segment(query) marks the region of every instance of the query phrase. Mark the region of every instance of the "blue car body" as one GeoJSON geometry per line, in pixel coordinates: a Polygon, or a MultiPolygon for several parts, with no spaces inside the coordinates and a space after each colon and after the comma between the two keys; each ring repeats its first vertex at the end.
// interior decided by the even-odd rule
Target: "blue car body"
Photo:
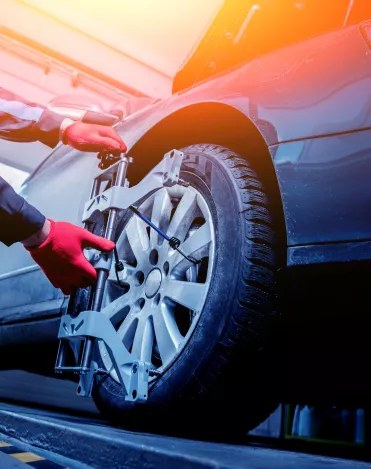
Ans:
{"type": "MultiPolygon", "coordinates": [[[[117,128],[126,143],[135,163],[129,173],[129,178],[134,184],[170,149],[197,143],[220,144],[239,152],[241,156],[253,161],[265,179],[275,203],[282,244],[283,300],[291,314],[299,317],[298,310],[315,317],[333,305],[323,331],[336,330],[339,344],[338,365],[334,365],[333,357],[324,360],[327,366],[342,370],[341,346],[347,322],[339,312],[341,304],[347,309],[356,292],[367,291],[368,262],[371,258],[371,24],[371,15],[366,12],[358,21],[290,45],[198,80],[177,88],[182,72],[176,77],[173,95],[125,119],[117,128]],[[348,299],[333,296],[340,291],[344,294],[349,285],[348,299]],[[334,327],[334,315],[339,325],[334,327]]],[[[51,340],[56,329],[53,325],[67,304],[67,299],[48,284],[29,258],[15,246],[9,251],[0,253],[6,260],[0,270],[0,287],[8,292],[0,302],[0,320],[8,327],[3,329],[5,343],[15,344],[26,336],[16,325],[25,320],[30,329],[38,322],[38,337],[51,340]],[[40,319],[45,320],[45,328],[40,327],[40,319]]],[[[49,216],[79,223],[83,204],[87,198],[96,160],[89,155],[81,155],[59,146],[27,181],[21,193],[49,216]]],[[[303,338],[290,325],[287,335],[298,337],[288,346],[300,356],[293,366],[299,376],[303,361],[297,347],[303,338]]],[[[322,347],[318,344],[318,356],[333,346],[323,338],[322,347]]],[[[320,392],[305,381],[307,391],[312,397],[320,392]]],[[[360,340],[358,335],[352,342],[352,348],[360,340]]],[[[364,304],[365,299],[357,297],[359,304],[364,304]]]]}

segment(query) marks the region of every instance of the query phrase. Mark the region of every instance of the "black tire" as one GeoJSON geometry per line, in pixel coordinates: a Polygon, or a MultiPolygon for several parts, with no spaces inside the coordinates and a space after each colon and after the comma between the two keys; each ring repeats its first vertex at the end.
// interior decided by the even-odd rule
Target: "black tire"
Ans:
{"type": "Polygon", "coordinates": [[[228,149],[209,144],[197,144],[183,149],[185,156],[182,168],[181,177],[199,190],[208,202],[216,232],[216,253],[213,276],[205,305],[198,324],[185,349],[168,371],[151,385],[147,403],[135,405],[125,402],[121,386],[108,376],[98,376],[94,385],[93,398],[97,406],[110,421],[131,428],[198,437],[225,438],[241,431],[245,433],[267,418],[278,405],[274,381],[277,369],[276,356],[274,350],[276,323],[278,316],[276,295],[278,250],[268,195],[261,180],[247,161],[228,149]]]}

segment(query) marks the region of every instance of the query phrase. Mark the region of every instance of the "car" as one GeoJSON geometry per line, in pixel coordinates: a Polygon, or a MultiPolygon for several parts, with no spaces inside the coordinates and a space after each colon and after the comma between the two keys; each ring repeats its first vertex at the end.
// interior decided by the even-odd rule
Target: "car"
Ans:
{"type": "MultiPolygon", "coordinates": [[[[369,267],[371,256],[370,176],[371,129],[371,8],[366,0],[308,1],[271,0],[243,1],[227,0],[174,78],[173,95],[125,118],[117,127],[133,160],[128,173],[131,185],[138,183],[172,148],[185,153],[180,176],[189,185],[164,188],[143,198],[137,207],[167,234],[180,238],[184,251],[201,262],[197,266],[176,255],[161,237],[131,212],[121,213],[116,247],[128,271],[124,289],[112,274],[105,290],[102,313],[108,314],[124,344],[139,359],[150,361],[157,374],[150,379],[148,401],[144,404],[128,404],[103,344],[94,351],[101,367],[110,373],[96,376],[92,395],[97,406],[111,422],[135,428],[194,435],[230,436],[252,429],[269,416],[279,402],[342,402],[349,406],[363,406],[370,397],[366,366],[369,351],[369,267]]],[[[55,344],[60,318],[70,300],[52,286],[22,247],[15,245],[1,248],[0,287],[0,316],[3,348],[55,344]]],[[[80,224],[97,164],[96,156],[59,145],[25,182],[21,194],[49,218],[80,224]]],[[[53,372],[49,354],[35,360],[30,352],[20,356],[21,367],[47,374],[53,372]]],[[[99,222],[93,232],[102,235],[99,222]]]]}

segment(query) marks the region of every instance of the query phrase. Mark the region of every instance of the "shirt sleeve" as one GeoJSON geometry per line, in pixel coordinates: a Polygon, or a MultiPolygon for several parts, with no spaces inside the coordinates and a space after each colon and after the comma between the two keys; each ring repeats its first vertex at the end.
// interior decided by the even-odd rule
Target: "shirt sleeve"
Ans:
{"type": "Polygon", "coordinates": [[[13,189],[5,180],[0,177],[0,241],[8,246],[23,240],[36,233],[45,224],[45,216],[40,213],[36,208],[26,202],[26,200],[16,193],[13,189]]]}
{"type": "Polygon", "coordinates": [[[59,141],[61,123],[64,121],[64,117],[47,109],[43,106],[26,100],[19,96],[0,87],[0,138],[3,139],[16,142],[30,142],[39,141],[52,148],[56,146],[59,141]]]}

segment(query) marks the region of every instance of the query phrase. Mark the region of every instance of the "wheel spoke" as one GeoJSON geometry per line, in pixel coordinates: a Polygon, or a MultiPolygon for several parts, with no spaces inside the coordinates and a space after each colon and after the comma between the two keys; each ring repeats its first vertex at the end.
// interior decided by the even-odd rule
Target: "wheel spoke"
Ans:
{"type": "Polygon", "coordinates": [[[164,307],[159,308],[153,316],[154,331],[159,351],[163,365],[170,361],[178,349],[183,338],[181,335],[174,316],[173,312],[169,310],[165,305],[164,307]]]}
{"type": "Polygon", "coordinates": [[[183,196],[178,205],[171,221],[169,227],[167,234],[170,238],[175,236],[182,242],[185,238],[188,231],[195,217],[197,206],[196,194],[191,191],[186,191],[183,196]]]}
{"type": "Polygon", "coordinates": [[[148,234],[146,228],[147,225],[140,219],[135,215],[130,221],[126,230],[127,239],[133,252],[138,264],[141,262],[144,257],[144,253],[149,249],[149,239],[148,234]]]}
{"type": "Polygon", "coordinates": [[[133,342],[136,332],[138,325],[138,317],[132,309],[122,323],[118,329],[117,332],[124,345],[129,349],[133,342]]]}
{"type": "MultiPolygon", "coordinates": [[[[198,260],[204,257],[208,257],[209,253],[209,245],[212,240],[210,225],[208,221],[198,229],[187,239],[181,244],[181,248],[184,253],[188,256],[190,256],[198,260]]],[[[193,265],[192,263],[184,258],[180,253],[176,253],[173,258],[171,264],[171,271],[173,268],[177,272],[183,272],[193,265]]]]}
{"type": "Polygon", "coordinates": [[[204,301],[204,296],[206,292],[207,288],[206,284],[191,282],[175,280],[168,280],[168,281],[164,290],[164,296],[165,296],[191,310],[197,312],[199,312],[201,308],[204,301]]]}
{"type": "Polygon", "coordinates": [[[140,360],[150,362],[151,360],[152,352],[154,341],[154,333],[152,320],[148,317],[144,318],[140,318],[137,325],[134,337],[132,349],[132,354],[140,360]]]}
{"type": "Polygon", "coordinates": [[[112,320],[119,315],[126,309],[130,310],[132,305],[135,297],[135,292],[134,294],[135,286],[126,293],[119,297],[114,300],[100,311],[107,316],[112,320]]]}
{"type": "MultiPolygon", "coordinates": [[[[151,219],[152,223],[158,227],[165,232],[166,232],[169,226],[170,221],[170,217],[172,209],[172,205],[171,200],[166,189],[162,189],[155,194],[154,199],[151,219]]],[[[151,228],[150,233],[150,244],[152,248],[157,246],[162,238],[155,230],[151,228]]]]}

